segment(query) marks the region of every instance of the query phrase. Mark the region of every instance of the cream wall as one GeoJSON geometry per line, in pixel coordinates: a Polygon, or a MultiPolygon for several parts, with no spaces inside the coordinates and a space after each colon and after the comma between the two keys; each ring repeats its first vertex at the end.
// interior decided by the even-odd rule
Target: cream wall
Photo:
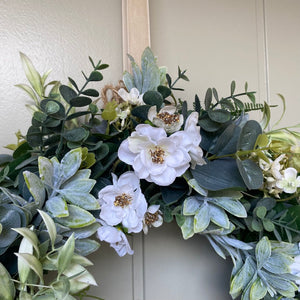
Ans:
{"type": "MultiPolygon", "coordinates": [[[[288,103],[288,111],[283,124],[291,124],[299,121],[298,113],[300,104],[297,88],[300,84],[300,1],[296,0],[149,0],[152,49],[159,58],[159,64],[168,66],[170,74],[176,76],[177,65],[187,69],[191,82],[181,84],[187,91],[177,95],[191,102],[196,92],[202,99],[207,87],[216,87],[221,95],[228,95],[231,80],[236,80],[238,88],[241,91],[246,80],[250,88],[258,91],[258,98],[262,101],[267,100],[271,103],[279,103],[275,95],[279,92],[285,95],[288,103]]],[[[0,0],[0,91],[1,135],[0,144],[4,145],[15,141],[12,134],[20,128],[24,133],[30,122],[30,114],[23,108],[27,98],[23,92],[12,85],[26,81],[18,55],[19,50],[26,53],[41,72],[53,67],[51,79],[60,79],[66,84],[67,75],[80,80],[80,70],[88,70],[89,64],[87,57],[101,58],[112,66],[105,72],[105,83],[116,82],[122,75],[121,0],[29,0],[25,1],[17,0],[6,1],[0,0]]],[[[231,266],[216,255],[203,237],[196,237],[187,241],[183,241],[179,230],[175,224],[168,224],[163,227],[151,230],[148,236],[134,236],[132,242],[135,252],[135,256],[118,257],[111,248],[104,244],[92,258],[96,265],[92,268],[100,287],[91,289],[91,293],[109,300],[169,300],[230,299],[228,294],[230,271],[231,266]]]]}
{"type": "MultiPolygon", "coordinates": [[[[87,72],[91,70],[88,55],[95,60],[102,59],[103,62],[110,64],[110,68],[104,71],[104,78],[106,83],[117,82],[122,75],[122,55],[121,0],[108,1],[102,0],[90,0],[86,1],[76,0],[0,0],[0,86],[0,109],[1,147],[7,144],[17,142],[13,134],[20,128],[25,135],[31,120],[31,113],[25,109],[25,104],[30,102],[26,93],[13,85],[21,83],[27,83],[21,64],[19,56],[20,51],[28,55],[40,73],[53,69],[49,79],[54,80],[60,80],[66,85],[68,75],[83,84],[82,70],[87,72]]],[[[97,87],[102,87],[101,82],[97,87]]]]}

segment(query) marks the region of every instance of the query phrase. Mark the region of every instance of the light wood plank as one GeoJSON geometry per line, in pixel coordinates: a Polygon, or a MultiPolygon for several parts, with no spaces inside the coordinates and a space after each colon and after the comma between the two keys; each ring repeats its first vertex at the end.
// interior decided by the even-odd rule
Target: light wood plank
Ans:
{"type": "Polygon", "coordinates": [[[148,0],[122,0],[122,11],[123,33],[123,66],[124,70],[129,70],[130,65],[127,55],[128,54],[132,55],[139,63],[139,59],[144,49],[148,46],[150,46],[150,36],[149,13],[149,5],[148,0]]]}

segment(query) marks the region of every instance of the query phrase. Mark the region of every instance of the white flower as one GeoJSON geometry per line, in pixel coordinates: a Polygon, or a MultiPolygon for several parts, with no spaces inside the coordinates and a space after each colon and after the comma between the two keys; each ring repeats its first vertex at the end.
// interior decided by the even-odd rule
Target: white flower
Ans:
{"type": "Polygon", "coordinates": [[[131,248],[127,239],[126,235],[121,230],[114,227],[108,225],[102,222],[103,224],[97,231],[98,238],[102,241],[104,241],[111,244],[109,246],[113,247],[118,254],[121,257],[127,254],[132,255],[134,252],[131,248]]]}
{"type": "Polygon", "coordinates": [[[149,109],[148,114],[148,118],[155,126],[159,127],[164,128],[167,133],[173,133],[179,130],[180,130],[184,120],[182,115],[177,113],[176,112],[176,107],[172,105],[168,105],[160,109],[159,113],[157,113],[157,109],[156,106],[153,106],[149,109]]]}
{"type": "Polygon", "coordinates": [[[291,167],[286,169],[283,172],[283,178],[279,180],[276,182],[276,186],[281,189],[286,193],[292,194],[296,192],[298,187],[300,187],[300,176],[297,177],[297,170],[294,168],[291,167]]]}
{"type": "Polygon", "coordinates": [[[118,90],[118,94],[123,100],[128,102],[129,103],[133,105],[140,105],[144,104],[143,99],[143,94],[140,94],[137,88],[132,88],[129,93],[123,88],[122,88],[118,90]]]}
{"type": "Polygon", "coordinates": [[[129,233],[133,232],[137,233],[141,231],[143,226],[143,221],[144,215],[147,209],[147,203],[144,196],[141,191],[139,179],[134,172],[126,172],[117,179],[116,175],[112,174],[113,180],[113,184],[105,187],[98,193],[99,200],[101,207],[100,218],[106,222],[109,225],[113,226],[122,223],[123,226],[128,229],[129,233]]]}
{"type": "Polygon", "coordinates": [[[198,122],[198,113],[196,112],[192,112],[189,116],[186,121],[185,126],[183,131],[179,131],[173,134],[172,136],[179,138],[178,144],[179,143],[186,149],[189,154],[191,158],[191,166],[193,169],[197,165],[201,165],[206,164],[205,160],[203,158],[203,152],[199,145],[201,141],[200,128],[200,126],[197,126],[198,122]]]}
{"type": "Polygon", "coordinates": [[[143,222],[143,230],[146,235],[148,232],[148,228],[152,226],[154,227],[158,227],[162,225],[163,223],[163,219],[161,211],[159,209],[160,206],[158,205],[153,205],[149,206],[146,213],[145,214],[143,222]]]}
{"type": "Polygon", "coordinates": [[[189,168],[190,157],[187,150],[180,144],[181,140],[172,136],[168,137],[164,129],[160,128],[155,128],[147,124],[141,124],[136,127],[136,131],[131,134],[131,136],[122,142],[119,148],[118,153],[119,158],[126,163],[133,166],[134,171],[140,179],[145,179],[150,182],[153,182],[161,186],[167,186],[174,182],[175,179],[183,174],[189,168]]]}

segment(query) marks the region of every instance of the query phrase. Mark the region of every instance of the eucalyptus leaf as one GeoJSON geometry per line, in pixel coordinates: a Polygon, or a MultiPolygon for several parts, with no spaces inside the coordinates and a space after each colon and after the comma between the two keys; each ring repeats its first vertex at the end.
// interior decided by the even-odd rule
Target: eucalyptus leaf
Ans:
{"type": "Polygon", "coordinates": [[[0,299],[5,300],[14,300],[15,294],[15,288],[13,282],[9,273],[4,266],[0,263],[0,287],[1,285],[0,292],[0,299]]]}
{"type": "MultiPolygon", "coordinates": [[[[61,85],[59,88],[59,90],[62,96],[67,103],[70,103],[70,100],[76,97],[77,97],[77,93],[71,88],[70,87],[65,85],[61,85]]],[[[76,83],[75,85],[75,89],[77,87],[76,83]]],[[[75,83],[74,80],[73,82],[75,83]]]]}
{"type": "Polygon", "coordinates": [[[262,130],[258,122],[254,120],[252,120],[245,122],[247,123],[243,126],[238,143],[238,149],[243,150],[253,150],[256,143],[256,141],[259,135],[262,134],[262,130]]]}
{"type": "Polygon", "coordinates": [[[262,171],[258,165],[252,160],[248,159],[242,161],[238,159],[237,161],[237,165],[240,173],[243,179],[245,184],[249,190],[253,190],[261,188],[263,184],[263,175],[262,171]]]}
{"type": "Polygon", "coordinates": [[[88,105],[92,103],[92,99],[88,97],[84,96],[79,96],[70,100],[70,105],[74,107],[83,107],[88,105]]]}

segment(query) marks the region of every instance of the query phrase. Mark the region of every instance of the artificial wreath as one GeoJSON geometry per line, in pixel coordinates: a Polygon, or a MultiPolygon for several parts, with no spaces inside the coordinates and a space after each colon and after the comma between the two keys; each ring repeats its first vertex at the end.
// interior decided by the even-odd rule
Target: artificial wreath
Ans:
{"type": "Polygon", "coordinates": [[[126,237],[130,234],[136,234],[175,220],[180,228],[184,239],[192,238],[196,234],[204,235],[218,255],[224,258],[229,255],[233,262],[229,295],[234,299],[240,296],[242,300],[275,299],[297,299],[300,270],[300,253],[298,245],[300,238],[300,208],[299,204],[300,170],[300,134],[289,128],[267,130],[270,118],[270,105],[256,103],[255,92],[249,91],[246,83],[244,92],[236,92],[236,82],[231,83],[229,96],[220,98],[215,88],[209,88],[203,100],[196,96],[192,107],[175,95],[183,90],[176,85],[182,80],[189,81],[186,72],[178,68],[178,76],[174,81],[163,67],[159,67],[151,50],[146,47],[141,59],[141,69],[130,55],[132,73],[126,72],[118,86],[106,86],[101,93],[88,87],[89,82],[103,81],[102,71],[109,65],[91,60],[92,70],[90,74],[83,73],[85,82],[81,88],[70,76],[68,86],[56,81],[47,82],[48,72],[43,75],[38,73],[27,56],[21,53],[21,61],[30,85],[18,84],[31,98],[34,104],[28,105],[33,115],[30,127],[24,137],[19,131],[17,145],[7,145],[14,153],[0,155],[0,299],[40,300],[55,299],[84,299],[89,285],[96,285],[95,280],[86,268],[93,263],[85,257],[99,248],[98,240],[109,243],[120,256],[134,253],[126,237]],[[261,110],[264,115],[261,122],[249,119],[248,111],[261,110]],[[51,278],[44,275],[52,272],[51,278]]]}

